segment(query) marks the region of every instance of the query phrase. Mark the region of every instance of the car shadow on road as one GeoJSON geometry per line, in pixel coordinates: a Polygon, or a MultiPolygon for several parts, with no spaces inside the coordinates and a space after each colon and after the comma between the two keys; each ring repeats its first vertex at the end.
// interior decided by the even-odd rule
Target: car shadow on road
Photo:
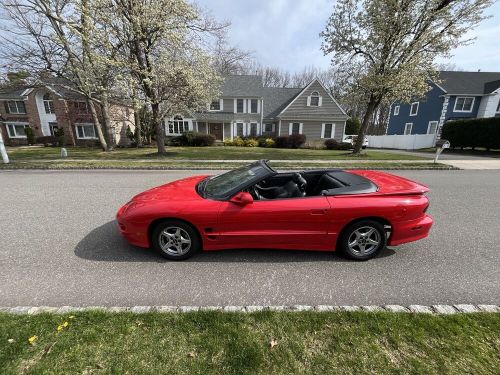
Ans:
{"type": "MultiPolygon", "coordinates": [[[[83,238],[77,245],[74,251],[77,256],[84,259],[95,261],[122,262],[169,262],[150,249],[143,249],[131,245],[119,234],[116,221],[111,221],[94,229],[83,238]]],[[[211,263],[224,262],[231,263],[235,262],[264,263],[306,262],[319,261],[352,262],[332,252],[285,250],[263,249],[231,249],[231,250],[200,252],[184,262],[196,262],[211,263]]],[[[394,250],[385,248],[377,258],[382,258],[395,254],[394,250]]]]}

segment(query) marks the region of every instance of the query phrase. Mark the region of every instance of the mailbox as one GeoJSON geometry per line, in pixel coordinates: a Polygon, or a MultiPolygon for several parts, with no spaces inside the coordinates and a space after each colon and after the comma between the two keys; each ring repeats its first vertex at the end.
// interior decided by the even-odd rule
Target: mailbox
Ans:
{"type": "Polygon", "coordinates": [[[434,161],[435,164],[438,160],[439,156],[444,149],[449,149],[451,145],[449,141],[444,139],[440,139],[436,141],[436,152],[435,156],[434,161]]]}

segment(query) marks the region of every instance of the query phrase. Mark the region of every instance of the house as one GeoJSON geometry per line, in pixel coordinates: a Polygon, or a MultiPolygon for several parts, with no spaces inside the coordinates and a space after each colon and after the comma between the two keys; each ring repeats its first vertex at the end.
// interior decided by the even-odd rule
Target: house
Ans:
{"type": "Polygon", "coordinates": [[[304,88],[275,88],[263,87],[261,76],[253,75],[233,75],[225,77],[222,85],[220,97],[207,106],[207,110],[195,113],[189,118],[177,115],[165,121],[165,131],[167,136],[178,136],[184,131],[191,130],[214,135],[217,141],[231,140],[237,137],[258,137],[263,136],[270,137],[285,136],[293,134],[304,134],[308,141],[312,141],[331,138],[341,141],[343,137],[347,115],[319,80],[315,79],[304,88]]]}
{"type": "Polygon", "coordinates": [[[446,121],[470,118],[500,117],[500,72],[473,72],[451,71],[440,71],[439,76],[439,83],[430,82],[431,89],[426,94],[423,99],[409,103],[392,103],[387,130],[387,135],[430,134],[440,134],[442,126],[446,121]]]}
{"type": "MultiPolygon", "coordinates": [[[[54,136],[56,130],[62,128],[64,132],[64,140],[66,145],[86,145],[98,143],[97,132],[90,112],[84,97],[69,90],[58,79],[52,78],[53,84],[38,84],[0,89],[0,130],[6,145],[27,145],[26,127],[32,128],[36,138],[54,136]]],[[[125,145],[129,143],[126,132],[128,126],[134,127],[134,119],[132,107],[113,101],[110,104],[111,129],[107,139],[110,144],[117,145],[125,145]]]]}

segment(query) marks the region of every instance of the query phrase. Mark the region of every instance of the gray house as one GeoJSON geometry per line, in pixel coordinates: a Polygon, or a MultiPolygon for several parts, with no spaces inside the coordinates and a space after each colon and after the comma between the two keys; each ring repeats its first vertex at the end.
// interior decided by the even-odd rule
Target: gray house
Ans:
{"type": "Polygon", "coordinates": [[[237,137],[254,137],[265,136],[274,137],[295,134],[305,134],[308,141],[312,141],[331,138],[341,141],[343,137],[347,115],[318,79],[314,79],[305,88],[274,88],[262,87],[262,76],[250,75],[233,75],[226,77],[221,88],[221,96],[208,106],[206,111],[194,113],[191,118],[186,118],[181,115],[177,115],[165,121],[166,136],[176,136],[187,130],[192,130],[215,135],[216,140],[231,140],[237,137]]]}

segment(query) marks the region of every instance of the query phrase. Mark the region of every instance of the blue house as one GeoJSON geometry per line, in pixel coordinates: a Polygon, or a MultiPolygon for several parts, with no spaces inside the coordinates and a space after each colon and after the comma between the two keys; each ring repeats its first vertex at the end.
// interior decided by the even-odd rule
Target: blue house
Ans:
{"type": "Polygon", "coordinates": [[[426,134],[440,134],[442,126],[446,121],[469,118],[500,117],[500,72],[473,72],[451,71],[440,71],[438,83],[430,82],[431,89],[426,94],[424,98],[411,103],[396,102],[391,105],[387,135],[426,134]]]}

